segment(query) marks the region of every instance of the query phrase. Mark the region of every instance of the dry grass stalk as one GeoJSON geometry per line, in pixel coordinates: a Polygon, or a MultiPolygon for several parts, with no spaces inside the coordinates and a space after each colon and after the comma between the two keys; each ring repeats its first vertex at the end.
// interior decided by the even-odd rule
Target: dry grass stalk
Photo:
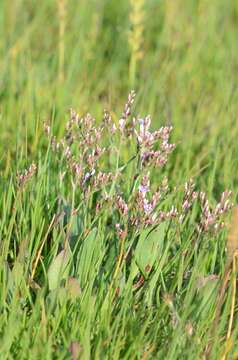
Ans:
{"type": "Polygon", "coordinates": [[[229,232],[227,245],[228,261],[230,261],[231,262],[235,253],[238,249],[238,206],[235,206],[232,213],[232,218],[229,232]]]}
{"type": "Polygon", "coordinates": [[[29,281],[29,283],[32,283],[34,279],[34,278],[38,263],[39,263],[42,251],[49,234],[52,228],[55,223],[56,216],[54,215],[50,224],[45,235],[41,244],[38,250],[35,258],[33,262],[32,270],[31,275],[29,281]]]}
{"type": "MultiPolygon", "coordinates": [[[[233,210],[227,244],[227,259],[224,273],[220,287],[218,292],[218,296],[216,306],[215,317],[214,322],[212,328],[212,337],[214,337],[218,324],[225,293],[230,277],[231,273],[233,274],[232,285],[233,288],[232,293],[232,297],[230,315],[227,334],[226,339],[228,345],[230,344],[230,340],[231,334],[234,315],[235,302],[236,290],[236,258],[238,255],[238,205],[233,210]]],[[[229,347],[228,351],[226,345],[225,353],[222,355],[221,360],[225,360],[229,351],[231,350],[232,346],[227,346],[229,347]]],[[[210,344],[207,351],[206,358],[209,359],[214,344],[210,344]]]]}
{"type": "Polygon", "coordinates": [[[65,53],[65,49],[64,38],[65,34],[66,14],[66,1],[68,0],[58,0],[58,6],[59,26],[59,64],[58,73],[59,81],[61,84],[64,80],[64,71],[65,53]]]}

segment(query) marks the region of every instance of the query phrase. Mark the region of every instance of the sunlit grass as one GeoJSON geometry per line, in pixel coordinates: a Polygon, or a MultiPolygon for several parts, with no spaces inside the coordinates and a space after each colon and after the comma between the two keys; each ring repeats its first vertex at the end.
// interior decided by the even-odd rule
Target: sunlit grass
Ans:
{"type": "MultiPolygon", "coordinates": [[[[237,313],[234,304],[234,278],[224,283],[227,261],[227,228],[217,235],[204,234],[201,238],[195,230],[200,214],[196,203],[183,224],[158,226],[158,233],[148,235],[143,227],[123,244],[117,236],[115,225],[120,219],[112,205],[99,216],[95,210],[96,195],[86,204],[81,195],[80,184],[74,185],[69,174],[63,179],[64,163],[53,154],[44,132],[44,122],[49,123],[58,141],[64,134],[64,128],[71,106],[82,116],[89,111],[100,125],[104,109],[111,110],[112,119],[118,127],[126,96],[133,85],[137,95],[131,114],[142,117],[151,114],[153,131],[165,125],[173,125],[171,142],[177,144],[165,167],[159,171],[151,169],[151,182],[154,190],[166,175],[173,193],[163,205],[168,211],[173,204],[179,207],[183,200],[185,182],[192,177],[196,184],[196,190],[206,192],[211,208],[215,207],[225,189],[232,190],[232,201],[236,203],[238,182],[237,113],[237,32],[238,8],[236,0],[211,2],[207,0],[141,1],[138,24],[132,15],[133,1],[46,1],[16,1],[0,1],[0,261],[0,346],[2,359],[70,358],[97,359],[202,359],[206,353],[212,359],[237,358],[237,313]],[[124,267],[124,247],[140,238],[138,248],[124,267]],[[34,162],[38,169],[21,187],[17,179],[34,162]],[[153,235],[156,239],[155,258],[147,254],[142,245],[145,239],[153,243],[153,235]],[[59,288],[58,279],[52,279],[52,267],[58,269],[62,281],[59,288]],[[226,341],[231,315],[234,309],[231,336],[226,341]],[[138,45],[132,43],[136,33],[136,24],[139,32],[138,45]],[[73,237],[75,247],[68,248],[67,239],[73,237]],[[70,216],[72,209],[79,206],[79,215],[70,216]],[[153,271],[147,273],[143,267],[152,263],[153,271]],[[225,294],[221,296],[221,285],[225,283],[225,294]],[[221,311],[218,312],[218,299],[222,299],[221,311]]],[[[129,203],[135,169],[131,161],[120,184],[122,190],[120,196],[129,203]]],[[[118,166],[117,154],[112,152],[102,163],[104,170],[110,172],[118,166]]],[[[128,161],[136,147],[129,140],[123,151],[120,167],[128,161]]]]}

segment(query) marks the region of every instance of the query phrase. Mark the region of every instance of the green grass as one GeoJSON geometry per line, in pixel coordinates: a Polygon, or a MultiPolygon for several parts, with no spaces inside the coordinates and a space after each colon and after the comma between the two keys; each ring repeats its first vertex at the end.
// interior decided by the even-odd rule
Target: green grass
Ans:
{"type": "MultiPolygon", "coordinates": [[[[226,262],[226,229],[217,236],[202,235],[198,243],[195,229],[199,211],[196,205],[183,225],[166,224],[165,230],[161,224],[154,234],[157,251],[152,272],[145,276],[145,283],[136,290],[135,285],[153,256],[145,228],[137,232],[132,261],[117,268],[121,244],[114,230],[115,223],[120,219],[116,211],[105,210],[100,218],[95,215],[93,200],[87,203],[83,202],[80,187],[72,188],[70,175],[61,183],[60,176],[66,165],[57,161],[49,149],[43,130],[43,121],[49,120],[57,137],[62,137],[69,108],[74,107],[80,115],[90,112],[100,122],[104,108],[111,109],[114,121],[118,122],[129,90],[135,88],[137,95],[132,112],[144,116],[151,113],[154,129],[167,124],[173,124],[172,140],[178,145],[161,172],[152,172],[154,187],[161,181],[162,176],[168,175],[170,187],[178,186],[178,190],[164,205],[169,208],[172,204],[179,205],[183,196],[183,185],[191,177],[195,179],[197,189],[205,191],[213,207],[225,189],[233,190],[232,201],[236,203],[238,178],[237,66],[237,37],[238,3],[234,0],[175,0],[146,0],[137,9],[132,1],[58,1],[1,0],[0,5],[0,262],[0,359],[71,359],[70,347],[74,344],[83,359],[202,359],[208,346],[212,347],[209,359],[220,359],[227,349],[227,359],[238,359],[238,321],[236,305],[230,342],[225,341],[232,302],[232,281],[228,283],[218,324],[214,334],[213,327],[219,289],[226,262]],[[16,174],[29,166],[33,161],[38,165],[37,173],[26,185],[22,191],[17,187],[16,174]],[[61,218],[57,224],[52,224],[52,219],[62,211],[58,199],[64,199],[68,213],[74,207],[79,207],[78,216],[61,218]],[[30,282],[37,254],[43,243],[41,255],[35,269],[34,282],[30,282]],[[65,2],[65,19],[59,18],[58,9],[65,2]],[[61,259],[57,256],[64,247],[63,271],[58,263],[61,259]],[[74,239],[74,249],[66,247],[68,237],[74,239]],[[205,286],[198,287],[198,278],[209,280],[205,286]],[[59,287],[55,277],[58,269],[62,282],[59,287]],[[59,38],[59,28],[63,21],[65,32],[59,38]],[[213,280],[208,275],[216,275],[213,280]]],[[[120,185],[125,199],[129,199],[133,169],[129,166],[120,185]]],[[[122,154],[125,161],[134,151],[129,144],[122,154]]],[[[103,162],[107,169],[116,165],[116,159],[103,162]]],[[[126,238],[125,246],[129,246],[134,238],[132,233],[126,238]]]]}

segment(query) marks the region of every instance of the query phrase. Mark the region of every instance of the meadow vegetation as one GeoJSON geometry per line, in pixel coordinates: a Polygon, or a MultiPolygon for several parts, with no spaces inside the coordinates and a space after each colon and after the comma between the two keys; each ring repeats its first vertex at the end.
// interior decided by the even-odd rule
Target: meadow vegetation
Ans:
{"type": "Polygon", "coordinates": [[[238,151],[237,142],[238,130],[237,113],[238,96],[236,76],[238,66],[237,41],[238,3],[234,0],[212,2],[207,0],[125,0],[119,1],[15,0],[0,2],[0,286],[0,359],[13,359],[231,359],[238,359],[238,324],[236,290],[238,234],[237,186],[238,151]]]}

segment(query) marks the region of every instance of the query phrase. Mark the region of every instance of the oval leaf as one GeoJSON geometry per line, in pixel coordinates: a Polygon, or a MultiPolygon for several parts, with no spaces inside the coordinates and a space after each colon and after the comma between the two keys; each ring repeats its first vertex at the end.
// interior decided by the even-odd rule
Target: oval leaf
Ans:
{"type": "Polygon", "coordinates": [[[165,222],[160,224],[158,228],[152,231],[145,230],[141,235],[138,242],[135,252],[135,260],[137,265],[144,276],[147,277],[156,260],[162,252],[165,234],[167,227],[167,223],[165,222]]]}
{"type": "Polygon", "coordinates": [[[51,264],[48,271],[48,275],[49,289],[52,290],[56,289],[59,285],[60,280],[65,279],[68,277],[69,268],[70,256],[69,250],[62,250],[54,259],[51,264]]]}

